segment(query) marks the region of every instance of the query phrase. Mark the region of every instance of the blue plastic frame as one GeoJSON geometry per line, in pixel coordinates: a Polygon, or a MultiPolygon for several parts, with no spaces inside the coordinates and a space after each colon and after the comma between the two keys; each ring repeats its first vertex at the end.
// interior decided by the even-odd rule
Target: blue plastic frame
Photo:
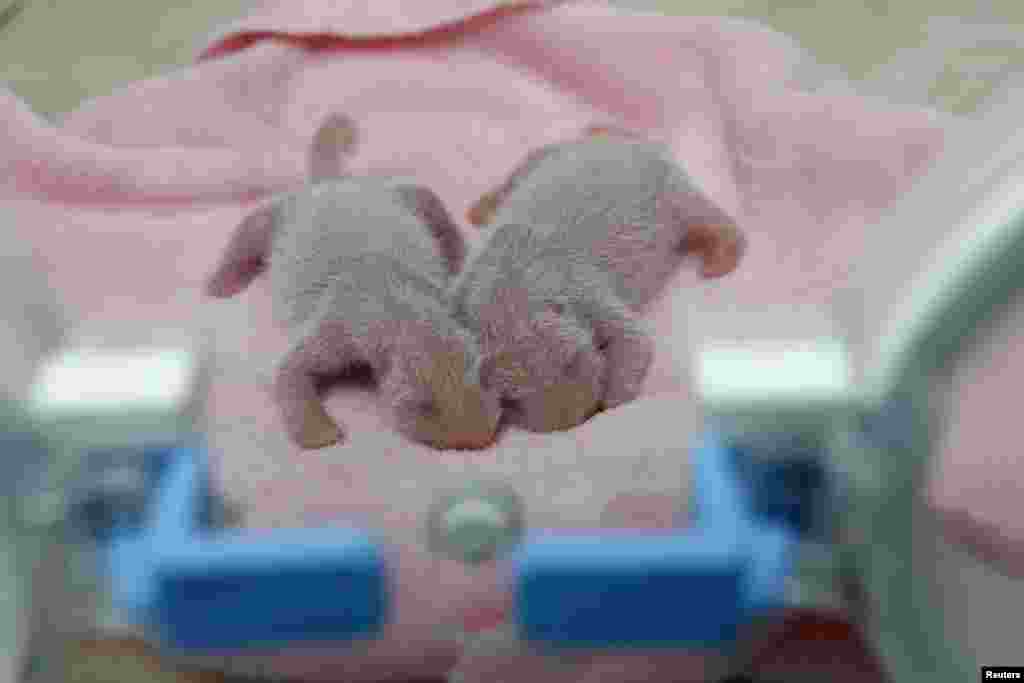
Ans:
{"type": "Polygon", "coordinates": [[[173,449],[164,476],[157,484],[143,530],[117,535],[109,544],[108,567],[116,606],[129,610],[167,648],[183,651],[224,651],[337,642],[376,635],[386,623],[388,611],[388,578],[383,552],[367,534],[341,526],[246,533],[241,531],[208,529],[204,523],[210,499],[204,451],[198,447],[184,446],[173,449]]]}
{"type": "MultiPolygon", "coordinates": [[[[109,542],[108,567],[116,604],[131,611],[164,646],[176,651],[201,652],[290,647],[307,643],[335,643],[378,635],[389,617],[389,580],[384,553],[368,534],[348,527],[336,526],[251,533],[208,529],[204,522],[211,497],[203,448],[183,445],[161,456],[168,461],[155,488],[143,525],[114,535],[109,542]]],[[[511,558],[515,599],[513,616],[524,639],[549,646],[597,648],[622,647],[723,648],[736,639],[738,628],[761,611],[780,606],[799,531],[759,513],[733,450],[709,431],[694,452],[695,524],[679,534],[637,535],[537,533],[527,537],[511,558]]]]}
{"type": "Polygon", "coordinates": [[[782,606],[797,531],[780,522],[763,519],[754,504],[751,488],[745,486],[735,462],[737,452],[708,431],[694,453],[694,516],[692,526],[678,534],[613,536],[598,534],[568,536],[544,532],[528,538],[515,557],[515,616],[524,638],[542,646],[573,648],[725,648],[736,639],[739,627],[763,611],[782,606]]]}

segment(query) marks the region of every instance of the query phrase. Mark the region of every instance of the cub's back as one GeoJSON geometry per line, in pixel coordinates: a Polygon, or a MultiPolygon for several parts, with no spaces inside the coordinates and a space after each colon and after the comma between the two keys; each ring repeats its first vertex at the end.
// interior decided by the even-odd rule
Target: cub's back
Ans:
{"type": "Polygon", "coordinates": [[[279,204],[269,269],[276,313],[283,325],[293,327],[307,321],[329,284],[338,280],[357,297],[380,292],[388,282],[381,270],[393,263],[443,286],[448,276],[438,245],[428,226],[403,203],[395,190],[402,182],[389,178],[344,178],[318,182],[292,194],[279,204]]]}
{"type": "Polygon", "coordinates": [[[560,145],[517,184],[503,202],[496,216],[495,224],[518,223],[529,225],[543,234],[558,232],[569,238],[569,246],[584,246],[602,237],[598,231],[625,224],[638,236],[657,227],[657,201],[666,178],[673,171],[659,147],[652,143],[595,138],[560,145]]]}
{"type": "Polygon", "coordinates": [[[669,274],[682,263],[682,257],[675,248],[681,237],[673,224],[667,222],[666,187],[686,182],[681,173],[666,157],[661,147],[654,143],[600,138],[562,144],[513,187],[496,214],[495,224],[516,223],[528,225],[539,234],[578,254],[587,254],[587,260],[606,275],[620,297],[632,306],[642,306],[658,291],[669,274]]]}

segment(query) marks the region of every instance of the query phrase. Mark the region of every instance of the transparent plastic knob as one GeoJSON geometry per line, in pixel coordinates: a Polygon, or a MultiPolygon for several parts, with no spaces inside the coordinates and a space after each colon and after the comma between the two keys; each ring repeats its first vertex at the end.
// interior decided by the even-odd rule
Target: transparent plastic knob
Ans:
{"type": "Polygon", "coordinates": [[[429,548],[466,564],[474,565],[491,561],[518,544],[525,530],[525,516],[522,503],[518,495],[511,487],[501,484],[473,483],[460,490],[442,494],[434,504],[428,514],[427,530],[429,548]]]}

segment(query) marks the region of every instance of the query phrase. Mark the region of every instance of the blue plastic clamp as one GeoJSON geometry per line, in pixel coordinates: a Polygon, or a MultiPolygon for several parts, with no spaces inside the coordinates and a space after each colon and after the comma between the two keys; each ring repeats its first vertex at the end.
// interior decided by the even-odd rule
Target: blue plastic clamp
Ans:
{"type": "Polygon", "coordinates": [[[334,526],[293,530],[254,532],[207,528],[211,497],[203,448],[183,445],[164,453],[167,463],[155,487],[142,525],[110,536],[108,566],[116,606],[129,610],[165,649],[191,654],[341,642],[373,636],[382,629],[388,614],[388,582],[383,554],[367,534],[351,528],[334,526]]]}
{"type": "MultiPolygon", "coordinates": [[[[781,606],[800,531],[783,516],[765,515],[736,464],[736,452],[709,430],[693,453],[695,510],[693,525],[677,534],[630,535],[537,533],[527,538],[515,555],[515,619],[522,637],[535,644],[557,648],[663,648],[724,649],[737,638],[739,628],[761,612],[781,606]]],[[[765,478],[770,487],[787,483],[785,477],[765,478]]]]}

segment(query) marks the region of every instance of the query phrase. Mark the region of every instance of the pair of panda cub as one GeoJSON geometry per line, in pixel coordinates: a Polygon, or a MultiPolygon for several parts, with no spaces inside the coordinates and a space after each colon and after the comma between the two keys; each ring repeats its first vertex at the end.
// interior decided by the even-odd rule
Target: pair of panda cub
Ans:
{"type": "Polygon", "coordinates": [[[345,161],[357,143],[358,129],[348,117],[333,114],[321,124],[311,146],[308,183],[302,188],[267,201],[241,221],[206,286],[209,296],[233,297],[265,270],[270,280],[275,318],[290,332],[291,346],[282,359],[274,381],[274,396],[291,439],[303,448],[320,448],[344,440],[344,428],[325,412],[316,380],[359,364],[370,367],[400,432],[413,440],[440,448],[484,448],[494,442],[501,420],[538,432],[565,430],[581,423],[602,408],[613,408],[638,396],[652,360],[653,344],[636,317],[664,287],[689,255],[700,256],[703,277],[719,277],[736,269],[746,241],[731,219],[704,196],[659,145],[613,129],[591,127],[577,139],[542,147],[529,154],[498,188],[484,195],[467,214],[470,224],[496,226],[471,256],[445,205],[432,190],[398,176],[345,176],[345,161]]]}

